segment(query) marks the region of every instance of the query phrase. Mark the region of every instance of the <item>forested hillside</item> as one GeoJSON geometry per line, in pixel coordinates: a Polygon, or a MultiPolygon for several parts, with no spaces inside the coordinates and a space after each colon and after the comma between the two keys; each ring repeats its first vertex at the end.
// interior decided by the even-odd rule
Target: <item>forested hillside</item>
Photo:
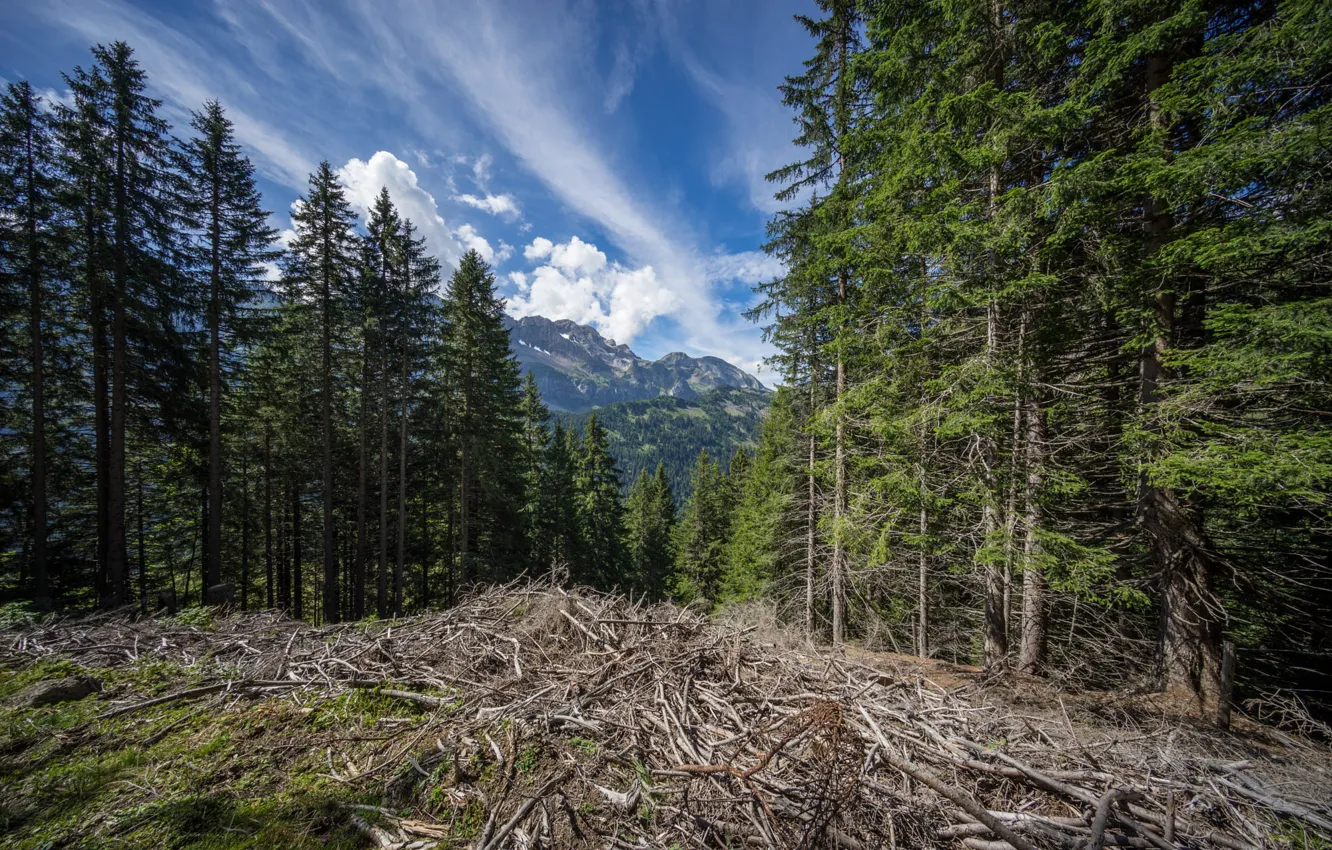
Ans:
{"type": "MultiPolygon", "coordinates": [[[[699,451],[707,451],[713,458],[730,459],[738,449],[753,452],[772,396],[762,391],[729,388],[715,390],[690,399],[667,396],[645,400],[613,403],[597,409],[595,414],[607,435],[609,452],[617,459],[625,485],[662,463],[677,499],[681,500],[691,492],[690,475],[699,451]]],[[[583,431],[589,414],[556,413],[555,417],[568,429],[583,431]]]]}

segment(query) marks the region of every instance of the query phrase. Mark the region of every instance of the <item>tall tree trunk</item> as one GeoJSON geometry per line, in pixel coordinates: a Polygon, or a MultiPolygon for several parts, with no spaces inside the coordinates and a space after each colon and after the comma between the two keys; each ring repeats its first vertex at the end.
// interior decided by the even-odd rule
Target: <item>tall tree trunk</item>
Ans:
{"type": "MultiPolygon", "coordinates": [[[[406,351],[404,347],[400,369],[400,413],[399,458],[397,548],[395,570],[395,607],[400,616],[403,608],[403,591],[405,560],[406,532],[408,519],[406,507],[408,432],[408,411],[409,375],[406,351]]],[[[422,567],[421,596],[420,606],[425,604],[425,568],[423,563],[422,567]]],[[[424,523],[424,510],[421,517],[424,523]]]]}
{"type": "Polygon", "coordinates": [[[147,616],[149,609],[145,539],[144,504],[144,495],[142,465],[141,458],[136,463],[136,508],[137,530],[137,550],[139,581],[140,611],[147,616]]]}
{"type": "MultiPolygon", "coordinates": [[[[846,557],[843,531],[847,502],[846,448],[843,417],[839,412],[835,426],[834,461],[835,465],[833,551],[830,576],[832,603],[832,641],[834,646],[842,645],[844,638],[844,620],[846,557]]],[[[845,368],[843,358],[839,352],[836,368],[836,403],[840,402],[845,390],[845,368]]],[[[839,282],[839,290],[843,291],[843,285],[839,282]]]]}
{"type": "Polygon", "coordinates": [[[808,443],[807,493],[806,528],[805,601],[805,624],[806,638],[812,640],[814,636],[815,622],[816,524],[817,520],[815,467],[816,457],[816,445],[815,438],[811,433],[808,443]]]}
{"type": "Polygon", "coordinates": [[[333,222],[326,217],[324,223],[324,248],[321,280],[322,292],[322,376],[321,420],[322,436],[323,570],[325,591],[323,601],[324,622],[331,624],[339,622],[338,577],[338,564],[335,540],[333,477],[332,389],[332,307],[333,271],[331,267],[333,252],[330,238],[333,222]]]}
{"type": "MultiPolygon", "coordinates": [[[[919,509],[918,528],[920,539],[918,561],[917,602],[918,615],[916,649],[919,657],[928,659],[929,653],[928,633],[929,627],[928,582],[929,577],[927,539],[928,530],[927,489],[925,465],[923,459],[918,469],[918,479],[921,497],[921,504],[919,509]]],[[[922,453],[925,442],[922,438],[922,453]]]]}
{"type": "Polygon", "coordinates": [[[249,543],[250,507],[248,483],[248,454],[242,452],[242,476],[241,480],[242,494],[241,533],[241,610],[249,610],[250,571],[249,566],[249,543]]]}
{"type": "Polygon", "coordinates": [[[95,190],[90,188],[88,206],[86,213],[87,267],[92,345],[94,412],[94,447],[96,476],[96,531],[97,593],[100,605],[108,605],[109,497],[110,468],[109,435],[110,420],[108,375],[109,359],[106,319],[105,287],[98,269],[101,236],[94,222],[95,190]]]}
{"type": "Polygon", "coordinates": [[[278,550],[278,606],[284,613],[291,612],[291,574],[290,567],[291,513],[290,508],[292,501],[291,486],[284,473],[283,480],[284,491],[281,500],[281,508],[282,514],[279,527],[278,550]]]}
{"type": "MultiPolygon", "coordinates": [[[[389,504],[389,482],[388,478],[389,430],[388,366],[387,357],[383,352],[388,346],[382,346],[379,372],[380,408],[379,493],[379,532],[378,569],[380,573],[388,572],[389,504]]],[[[401,616],[401,574],[395,571],[392,614],[396,617],[401,616]]]]}
{"type": "MultiPolygon", "coordinates": [[[[984,662],[987,667],[1003,668],[1008,650],[1008,626],[1004,614],[1005,569],[1002,559],[996,558],[991,549],[1000,527],[997,500],[995,467],[998,455],[995,439],[989,433],[980,436],[985,491],[982,522],[985,552],[984,662]]],[[[1004,57],[1003,10],[1001,0],[989,0],[989,27],[992,46],[988,80],[1001,91],[1004,84],[1004,57]]],[[[984,356],[987,369],[993,369],[997,342],[998,304],[991,294],[986,304],[986,339],[984,356]]],[[[992,220],[996,219],[1002,184],[1002,164],[991,166],[988,178],[988,216],[992,220]]],[[[993,275],[999,270],[991,267],[986,273],[993,275]]]]}
{"type": "Polygon", "coordinates": [[[222,479],[220,326],[221,320],[221,225],[220,180],[215,163],[210,163],[210,213],[209,231],[210,253],[210,297],[208,309],[209,339],[209,460],[208,483],[209,515],[208,536],[209,544],[206,550],[204,588],[205,595],[221,583],[222,479]]]}
{"type": "MultiPolygon", "coordinates": [[[[1002,558],[996,557],[992,548],[999,531],[998,509],[995,503],[997,485],[994,471],[997,460],[997,450],[993,436],[984,433],[979,436],[981,462],[983,466],[984,502],[982,509],[982,523],[985,588],[984,605],[984,663],[987,668],[1002,668],[1008,651],[1007,638],[1007,624],[1004,618],[1004,566],[1002,558]]],[[[985,359],[987,366],[993,364],[997,330],[997,306],[992,301],[987,307],[987,335],[985,347],[985,359]]]]}
{"type": "Polygon", "coordinates": [[[31,560],[32,564],[32,598],[36,609],[43,611],[51,607],[47,545],[48,541],[44,363],[43,342],[44,325],[43,317],[42,257],[38,228],[36,164],[34,115],[29,115],[25,135],[25,159],[27,255],[30,349],[32,381],[32,499],[31,514],[32,536],[31,560]]]}
{"type": "Polygon", "coordinates": [[[292,488],[292,569],[290,581],[292,600],[292,609],[295,619],[303,619],[303,574],[302,553],[301,502],[299,488],[292,488]]]}
{"type": "MultiPolygon", "coordinates": [[[[1219,699],[1224,609],[1213,588],[1213,571],[1209,546],[1202,533],[1201,508],[1172,489],[1151,484],[1144,471],[1139,480],[1138,514],[1161,586],[1161,621],[1159,647],[1164,688],[1192,693],[1207,716],[1213,716],[1219,699]]],[[[1168,281],[1153,296],[1154,339],[1141,352],[1139,400],[1150,432],[1159,433],[1160,425],[1155,408],[1160,403],[1165,355],[1176,333],[1176,296],[1168,281]]],[[[1168,82],[1173,71],[1173,57],[1165,52],[1148,55],[1144,68],[1148,119],[1155,129],[1166,129],[1168,120],[1157,98],[1157,91],[1168,82]]],[[[1145,256],[1150,259],[1163,248],[1175,223],[1173,215],[1159,199],[1149,196],[1143,205],[1146,222],[1145,256]]]]}
{"type": "Polygon", "coordinates": [[[272,526],[273,521],[272,508],[272,477],[271,432],[269,425],[266,421],[264,433],[264,528],[266,608],[272,610],[275,604],[274,587],[274,560],[272,526]]]}
{"type": "MultiPolygon", "coordinates": [[[[354,618],[359,619],[364,618],[365,594],[368,553],[367,524],[368,478],[368,435],[367,431],[368,409],[368,392],[370,372],[369,328],[363,330],[362,357],[362,377],[360,399],[358,469],[358,488],[356,525],[355,586],[353,592],[354,618]]],[[[376,613],[382,620],[386,615],[382,579],[377,579],[376,613]]]]}
{"type": "Polygon", "coordinates": [[[129,166],[125,149],[125,138],[128,133],[127,116],[117,115],[115,159],[115,236],[114,287],[112,309],[112,353],[110,435],[108,451],[107,584],[106,606],[113,607],[124,603],[128,587],[126,567],[127,555],[125,517],[126,500],[125,479],[127,404],[127,308],[129,233],[127,170],[129,166]]]}
{"type": "Polygon", "coordinates": [[[1026,471],[1026,486],[1024,492],[1023,588],[1021,642],[1019,654],[1019,669],[1026,674],[1040,674],[1045,664],[1048,611],[1046,577],[1037,562],[1039,553],[1040,499],[1043,482],[1046,431],[1043,411],[1035,399],[1027,398],[1024,402],[1024,415],[1026,427],[1025,453],[1026,471]]]}

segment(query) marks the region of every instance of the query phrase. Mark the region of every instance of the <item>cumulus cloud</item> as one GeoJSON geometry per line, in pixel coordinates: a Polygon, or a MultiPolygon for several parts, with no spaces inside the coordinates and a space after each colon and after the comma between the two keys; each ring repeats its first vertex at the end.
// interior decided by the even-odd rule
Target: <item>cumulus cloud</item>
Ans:
{"type": "Polygon", "coordinates": [[[634,268],[608,261],[606,255],[595,246],[574,236],[567,242],[558,244],[539,236],[524,249],[524,257],[534,262],[543,261],[529,273],[513,272],[508,276],[516,292],[509,300],[508,311],[516,317],[538,315],[592,325],[608,336],[629,343],[655,318],[675,311],[680,305],[677,295],[664,285],[651,265],[634,268]]]}
{"type": "Polygon", "coordinates": [[[470,194],[455,195],[454,200],[495,215],[499,215],[509,218],[516,218],[520,213],[519,209],[515,200],[511,195],[505,194],[495,195],[487,193],[482,197],[470,194]]]}
{"type": "Polygon", "coordinates": [[[524,250],[524,255],[527,259],[532,260],[540,259],[549,256],[553,249],[553,243],[549,240],[543,237],[536,237],[524,250]]]}
{"type": "Polygon", "coordinates": [[[501,241],[499,251],[495,250],[487,239],[485,238],[470,224],[463,224],[454,231],[454,236],[468,249],[475,250],[488,264],[495,265],[505,262],[512,254],[512,247],[501,241]]]}
{"type": "MultiPolygon", "coordinates": [[[[435,197],[419,185],[417,176],[408,164],[389,151],[377,151],[367,162],[353,157],[338,172],[339,179],[347,189],[349,201],[367,216],[372,205],[381,188],[386,188],[400,215],[411,220],[425,239],[428,248],[445,263],[451,263],[462,253],[454,234],[439,213],[435,197]]],[[[471,228],[465,225],[456,232],[461,239],[462,230],[471,228]]],[[[493,256],[487,243],[486,252],[493,256]]]]}

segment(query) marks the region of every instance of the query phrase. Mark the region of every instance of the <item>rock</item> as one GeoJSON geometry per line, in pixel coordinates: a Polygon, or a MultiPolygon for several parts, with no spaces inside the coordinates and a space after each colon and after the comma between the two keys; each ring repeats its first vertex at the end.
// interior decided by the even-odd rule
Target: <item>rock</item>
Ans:
{"type": "Polygon", "coordinates": [[[24,690],[15,700],[14,704],[19,707],[39,707],[82,699],[101,690],[101,682],[86,675],[74,675],[62,679],[41,681],[24,690]]]}
{"type": "Polygon", "coordinates": [[[232,606],[235,602],[235,596],[233,586],[228,583],[221,583],[208,588],[207,596],[208,604],[218,606],[232,606]]]}
{"type": "Polygon", "coordinates": [[[158,592],[156,596],[156,607],[158,611],[165,611],[168,616],[175,615],[177,608],[176,595],[174,590],[167,589],[158,592]]]}

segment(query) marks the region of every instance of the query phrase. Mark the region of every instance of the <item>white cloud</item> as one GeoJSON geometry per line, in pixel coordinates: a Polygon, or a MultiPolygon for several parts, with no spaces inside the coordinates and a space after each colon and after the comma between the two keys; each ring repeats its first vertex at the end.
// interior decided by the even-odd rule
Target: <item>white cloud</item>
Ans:
{"type": "Polygon", "coordinates": [[[500,250],[496,251],[487,239],[482,236],[471,224],[463,224],[453,232],[458,240],[468,249],[475,250],[485,262],[493,266],[500,264],[507,260],[512,253],[512,247],[502,242],[500,250]]]}
{"type": "Polygon", "coordinates": [[[507,194],[496,195],[490,194],[480,197],[470,194],[454,195],[454,200],[495,215],[500,215],[510,218],[516,218],[520,213],[516,202],[512,196],[507,194]]]}
{"type": "Polygon", "coordinates": [[[472,165],[472,170],[474,178],[478,184],[484,188],[489,181],[490,177],[490,168],[493,162],[493,157],[489,154],[483,154],[474,161],[472,165]]]}
{"type": "Polygon", "coordinates": [[[428,248],[445,263],[451,263],[462,253],[447,223],[439,214],[435,198],[419,185],[417,176],[408,164],[389,151],[378,151],[367,162],[353,157],[338,172],[338,177],[347,189],[349,201],[366,215],[382,188],[386,188],[400,215],[412,221],[426,241],[428,248]]]}
{"type": "Polygon", "coordinates": [[[531,244],[524,249],[524,255],[527,259],[532,260],[538,259],[549,256],[553,249],[553,244],[550,240],[543,237],[536,237],[531,244]]]}
{"type": "Polygon", "coordinates": [[[550,263],[565,272],[572,274],[594,274],[607,266],[607,256],[594,245],[582,241],[574,235],[568,243],[553,245],[550,254],[550,263]]]}
{"type": "Polygon", "coordinates": [[[770,281],[784,273],[785,268],[781,261],[761,251],[747,251],[733,254],[718,254],[709,259],[708,266],[709,279],[718,282],[734,281],[752,286],[770,281]]]}
{"type": "Polygon", "coordinates": [[[547,260],[528,274],[513,272],[508,277],[518,292],[509,299],[508,310],[514,316],[540,315],[554,319],[566,319],[594,326],[608,336],[629,344],[656,317],[669,314],[680,307],[676,294],[659,280],[652,265],[632,268],[610,261],[597,247],[574,236],[566,243],[558,243],[539,237],[523,252],[529,260],[547,260]]]}
{"type": "Polygon", "coordinates": [[[51,0],[31,6],[52,22],[76,31],[87,44],[109,41],[109,32],[133,45],[136,59],[143,65],[154,94],[165,98],[167,115],[178,128],[189,126],[189,110],[198,109],[207,99],[222,98],[237,135],[261,173],[295,190],[304,190],[315,160],[278,130],[237,106],[235,95],[253,91],[248,81],[224,61],[198,62],[200,55],[216,59],[218,54],[146,14],[114,0],[51,0]]]}

